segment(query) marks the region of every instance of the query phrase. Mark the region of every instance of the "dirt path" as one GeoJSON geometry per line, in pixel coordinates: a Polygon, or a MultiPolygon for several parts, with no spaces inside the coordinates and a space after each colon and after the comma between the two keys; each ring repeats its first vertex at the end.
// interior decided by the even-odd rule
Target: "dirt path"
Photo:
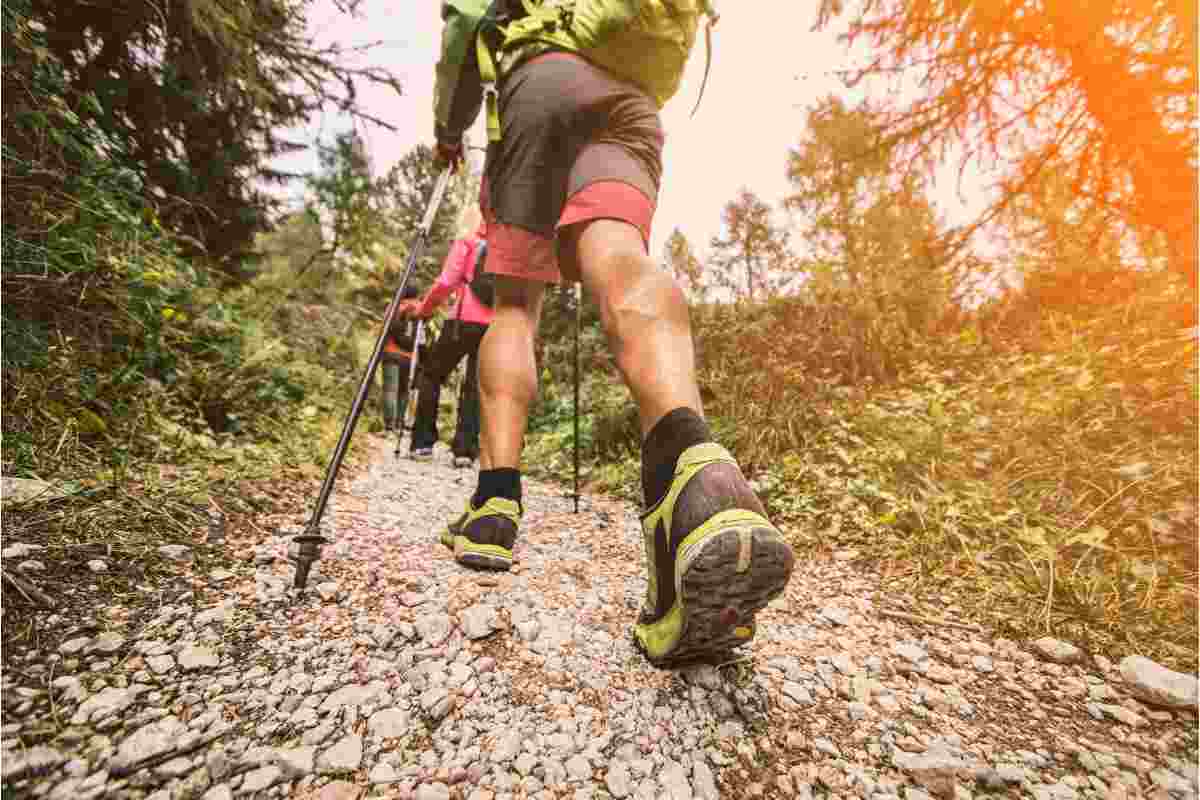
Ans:
{"type": "MultiPolygon", "coordinates": [[[[285,535],[228,544],[236,563],[203,577],[208,589],[150,609],[138,622],[66,640],[52,653],[27,653],[24,669],[4,676],[3,776],[14,796],[69,798],[307,797],[490,798],[706,798],[848,796],[867,798],[1007,796],[1072,797],[1195,797],[1197,792],[1195,677],[1160,686],[1147,665],[1087,658],[1066,645],[1015,643],[949,621],[930,623],[910,619],[915,599],[879,593],[877,578],[855,566],[853,552],[812,560],[802,553],[789,591],[760,616],[758,638],[736,663],[670,672],[650,668],[633,649],[627,633],[645,590],[636,508],[607,498],[587,497],[577,516],[559,488],[526,482],[526,514],[512,574],[477,574],[459,567],[437,541],[437,532],[473,489],[474,473],[452,469],[444,449],[429,464],[393,459],[389,443],[375,438],[372,468],[342,487],[329,514],[338,539],[319,563],[303,602],[290,598],[285,535]]],[[[303,519],[274,520],[296,528],[303,519]]]]}

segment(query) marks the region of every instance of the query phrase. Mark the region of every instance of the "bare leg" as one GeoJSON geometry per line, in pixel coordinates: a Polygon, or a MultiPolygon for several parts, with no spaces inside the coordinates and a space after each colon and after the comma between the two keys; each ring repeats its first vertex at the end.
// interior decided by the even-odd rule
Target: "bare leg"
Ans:
{"type": "Polygon", "coordinates": [[[686,298],[671,276],[657,266],[645,253],[642,237],[636,227],[622,221],[601,219],[577,225],[568,236],[567,247],[574,247],[584,285],[599,307],[602,325],[619,368],[638,406],[643,438],[665,414],[682,406],[702,414],[702,405],[695,376],[694,353],[686,298]]]}
{"type": "Polygon", "coordinates": [[[480,397],[482,417],[480,469],[518,468],[529,411],[538,391],[534,343],[544,295],[544,284],[525,281],[505,276],[497,276],[493,319],[481,343],[479,354],[480,397]]]}

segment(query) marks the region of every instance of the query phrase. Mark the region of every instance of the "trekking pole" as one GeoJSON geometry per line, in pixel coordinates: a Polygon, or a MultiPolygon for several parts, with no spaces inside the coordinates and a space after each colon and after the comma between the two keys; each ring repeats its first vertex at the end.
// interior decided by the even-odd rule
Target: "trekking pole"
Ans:
{"type": "Polygon", "coordinates": [[[414,387],[418,364],[420,349],[423,339],[425,320],[420,319],[417,323],[412,354],[409,367],[409,378],[404,395],[404,399],[401,408],[401,419],[394,454],[397,459],[401,456],[403,438],[408,416],[408,411],[414,387]]]}
{"type": "Polygon", "coordinates": [[[436,181],[416,238],[410,250],[404,273],[384,316],[383,324],[352,405],[344,423],[342,431],[327,468],[312,515],[303,532],[293,538],[296,548],[292,557],[296,564],[295,589],[304,589],[312,565],[320,556],[320,547],[330,541],[321,535],[320,524],[347,448],[366,400],[375,371],[381,358],[391,324],[413,270],[427,244],[433,221],[440,206],[452,172],[452,166],[446,166],[436,181]]]}
{"type": "Polygon", "coordinates": [[[573,439],[574,451],[573,455],[574,467],[574,513],[579,514],[579,463],[580,431],[579,411],[580,399],[580,335],[582,312],[582,282],[574,284],[576,305],[574,355],[574,428],[573,439]]]}

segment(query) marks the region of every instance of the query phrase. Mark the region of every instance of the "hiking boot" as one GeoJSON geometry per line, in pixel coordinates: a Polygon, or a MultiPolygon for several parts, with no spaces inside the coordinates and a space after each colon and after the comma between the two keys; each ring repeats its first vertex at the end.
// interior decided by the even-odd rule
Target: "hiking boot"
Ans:
{"type": "Polygon", "coordinates": [[[506,498],[492,497],[479,508],[474,508],[469,500],[465,511],[456,519],[449,523],[440,538],[442,544],[453,550],[458,563],[475,568],[508,571],[512,563],[512,548],[515,541],[522,511],[519,503],[506,498]]]}
{"type": "Polygon", "coordinates": [[[415,460],[424,461],[432,459],[433,451],[432,447],[413,448],[409,455],[411,459],[415,460]]]}
{"type": "Polygon", "coordinates": [[[679,458],[669,490],[659,502],[641,517],[648,564],[648,594],[634,631],[635,642],[653,665],[662,666],[722,653],[749,642],[755,634],[754,614],[784,590],[795,564],[792,549],[766,517],[765,511],[728,451],[714,442],[691,446],[679,458]]]}

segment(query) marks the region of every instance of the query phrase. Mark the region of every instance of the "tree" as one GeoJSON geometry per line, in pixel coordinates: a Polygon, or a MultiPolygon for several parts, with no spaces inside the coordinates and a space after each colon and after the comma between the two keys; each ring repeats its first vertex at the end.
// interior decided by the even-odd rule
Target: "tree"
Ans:
{"type": "Polygon", "coordinates": [[[829,289],[848,298],[869,317],[900,316],[912,330],[923,329],[944,311],[947,302],[949,253],[944,238],[939,235],[935,215],[914,176],[893,169],[894,150],[882,136],[874,113],[867,109],[847,109],[839,99],[830,97],[808,113],[807,129],[798,146],[789,153],[787,174],[795,191],[784,203],[802,214],[801,231],[811,259],[806,268],[817,290],[829,289]]]}
{"type": "Polygon", "coordinates": [[[695,254],[690,243],[679,228],[675,228],[664,245],[663,262],[668,270],[684,290],[696,301],[703,302],[709,289],[704,276],[704,267],[695,254]]]}
{"type": "MultiPolygon", "coordinates": [[[[391,168],[385,179],[389,220],[396,246],[403,248],[407,259],[407,248],[415,238],[439,174],[435,166],[432,147],[419,143],[391,168]]],[[[464,202],[477,202],[477,197],[468,198],[469,189],[451,187],[446,193],[439,211],[433,223],[426,249],[416,265],[411,279],[417,287],[426,287],[436,278],[454,240],[456,224],[464,202]]],[[[461,172],[451,180],[458,182],[471,181],[471,177],[461,172]]]]}
{"type": "Polygon", "coordinates": [[[1113,219],[1113,212],[1082,199],[1073,190],[1071,180],[1061,169],[1046,169],[1020,194],[1015,197],[999,218],[1004,225],[1004,248],[1019,271],[1017,276],[1024,299],[1038,309],[1052,309],[1062,312],[1091,312],[1090,306],[1114,306],[1128,297],[1136,277],[1134,272],[1123,267],[1125,249],[1119,221],[1113,219]]]}
{"type": "MultiPolygon", "coordinates": [[[[277,131],[302,124],[314,113],[330,105],[361,120],[392,127],[362,111],[356,100],[356,80],[385,85],[399,93],[400,82],[385,69],[346,67],[340,62],[347,51],[339,47],[320,48],[305,32],[309,0],[190,0],[165,4],[141,0],[99,4],[85,0],[32,0],[26,4],[29,22],[44,31],[43,61],[52,60],[61,74],[61,98],[85,127],[93,126],[109,138],[111,150],[137,178],[143,199],[164,227],[182,236],[194,256],[203,252],[231,278],[246,279],[239,262],[248,252],[256,231],[264,229],[275,202],[255,185],[257,180],[282,181],[294,177],[265,167],[270,158],[302,147],[281,137],[277,131]]],[[[10,107],[5,96],[5,130],[9,132],[10,107]]]]}
{"type": "Polygon", "coordinates": [[[310,263],[324,257],[346,268],[353,262],[370,257],[375,247],[388,232],[389,214],[386,206],[388,185],[386,180],[377,180],[372,177],[364,143],[355,131],[335,135],[332,145],[318,144],[319,172],[306,179],[313,196],[307,211],[323,223],[323,228],[329,232],[323,248],[311,255],[310,263]]]}
{"type": "Polygon", "coordinates": [[[773,296],[790,277],[791,254],[788,248],[789,233],[772,221],[772,209],[748,189],[742,188],[736,199],[727,203],[722,211],[723,235],[713,237],[710,243],[712,251],[711,262],[715,266],[714,277],[720,285],[731,290],[736,297],[752,301],[773,296]]]}
{"type": "Polygon", "coordinates": [[[807,131],[798,146],[788,154],[787,175],[796,191],[785,202],[787,207],[802,212],[806,222],[802,231],[812,257],[830,265],[846,283],[857,289],[867,280],[863,274],[869,268],[868,243],[863,240],[864,217],[868,206],[886,193],[891,153],[881,137],[869,111],[849,111],[839,99],[830,97],[822,101],[808,114],[807,131]]]}
{"type": "Polygon", "coordinates": [[[1102,4],[1051,0],[951,0],[823,0],[817,19],[818,29],[844,13],[850,24],[842,39],[851,45],[862,40],[875,56],[864,69],[848,71],[851,85],[867,76],[888,76],[901,83],[912,69],[921,75],[919,96],[884,117],[884,133],[906,158],[932,165],[942,160],[952,145],[962,145],[962,164],[991,157],[1008,169],[998,198],[976,224],[961,231],[960,246],[973,230],[993,219],[1043,171],[1052,167],[1069,179],[1072,190],[1132,226],[1160,237],[1166,244],[1172,268],[1196,284],[1197,132],[1197,6],[1193,0],[1124,0],[1102,4]]]}

